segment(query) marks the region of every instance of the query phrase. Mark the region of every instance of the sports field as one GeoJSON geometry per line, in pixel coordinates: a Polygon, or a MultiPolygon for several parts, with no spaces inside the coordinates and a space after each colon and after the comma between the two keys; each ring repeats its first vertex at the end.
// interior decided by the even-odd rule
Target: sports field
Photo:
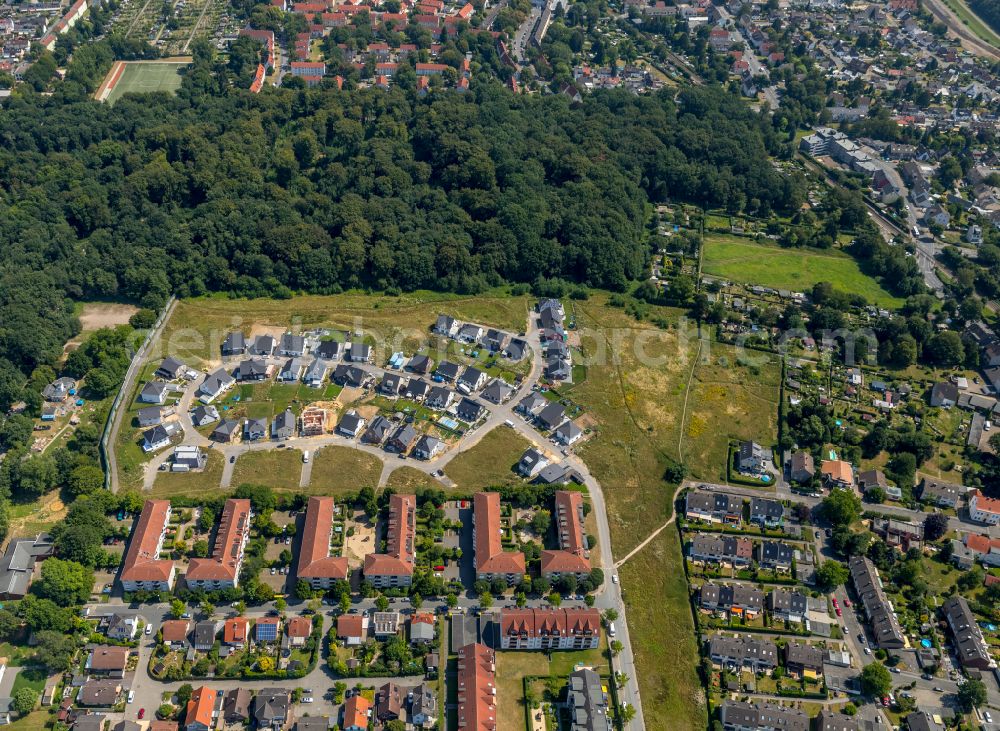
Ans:
{"type": "Polygon", "coordinates": [[[116,62],[95,96],[99,100],[105,100],[113,104],[124,94],[163,91],[173,93],[180,87],[182,80],[181,70],[189,65],[190,59],[147,62],[116,62]]]}
{"type": "Polygon", "coordinates": [[[702,273],[735,282],[796,291],[806,291],[819,281],[828,281],[841,291],[861,294],[872,304],[889,307],[899,307],[901,300],[889,294],[872,278],[863,273],[854,259],[839,250],[785,249],[775,246],[758,244],[748,239],[730,235],[714,234],[705,237],[702,273]]]}

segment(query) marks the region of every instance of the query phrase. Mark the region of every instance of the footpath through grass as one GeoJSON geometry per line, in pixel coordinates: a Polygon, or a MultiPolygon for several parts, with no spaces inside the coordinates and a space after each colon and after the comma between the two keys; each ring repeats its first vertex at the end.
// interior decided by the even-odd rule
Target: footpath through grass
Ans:
{"type": "Polygon", "coordinates": [[[885,307],[898,307],[902,301],[886,292],[877,281],[863,273],[854,259],[840,250],[786,249],[773,245],[758,244],[749,239],[725,234],[710,234],[705,237],[702,273],[735,282],[796,291],[806,291],[820,281],[827,281],[841,291],[860,294],[873,304],[885,307]]]}

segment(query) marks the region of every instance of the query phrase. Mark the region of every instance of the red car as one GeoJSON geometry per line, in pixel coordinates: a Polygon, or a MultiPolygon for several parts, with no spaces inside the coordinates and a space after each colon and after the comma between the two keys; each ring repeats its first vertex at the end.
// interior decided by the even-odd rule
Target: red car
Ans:
{"type": "Polygon", "coordinates": [[[832,598],[832,603],[835,608],[838,608],[839,606],[838,600],[836,598],[832,598]]]}
{"type": "Polygon", "coordinates": [[[443,565],[439,565],[433,567],[435,571],[443,571],[445,570],[445,566],[443,565]]]}
{"type": "Polygon", "coordinates": [[[848,608],[849,608],[852,606],[850,600],[846,598],[845,598],[844,602],[844,606],[848,608]]]}
{"type": "Polygon", "coordinates": [[[886,696],[882,698],[882,704],[885,708],[889,706],[889,700],[888,696],[886,696]]]}
{"type": "Polygon", "coordinates": [[[140,720],[144,718],[145,710],[144,708],[140,708],[137,715],[138,719],[140,720]]]}
{"type": "Polygon", "coordinates": [[[836,607],[835,611],[837,616],[840,617],[842,616],[842,611],[840,607],[836,607]]]}

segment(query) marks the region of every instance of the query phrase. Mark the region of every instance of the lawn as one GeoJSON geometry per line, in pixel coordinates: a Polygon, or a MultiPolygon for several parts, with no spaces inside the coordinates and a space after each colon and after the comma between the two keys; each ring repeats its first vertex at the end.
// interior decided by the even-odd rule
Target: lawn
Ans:
{"type": "Polygon", "coordinates": [[[876,281],[862,272],[854,259],[839,250],[783,249],[776,246],[756,244],[749,239],[730,235],[712,234],[705,237],[702,269],[703,273],[736,282],[797,291],[808,291],[817,282],[828,281],[841,291],[863,295],[871,303],[886,307],[898,307],[902,301],[886,292],[876,281]]]}
{"type": "Polygon", "coordinates": [[[523,677],[544,677],[553,676],[564,680],[577,664],[595,667],[600,674],[607,674],[608,670],[603,648],[605,642],[602,638],[602,649],[570,652],[553,652],[551,664],[545,654],[540,652],[498,652],[496,666],[497,702],[498,731],[525,731],[525,716],[523,698],[523,677]]]}
{"type": "Polygon", "coordinates": [[[180,88],[183,79],[182,70],[189,66],[189,62],[159,62],[134,62],[126,63],[124,70],[119,80],[107,97],[108,103],[113,104],[123,95],[127,93],[141,93],[161,91],[173,93],[180,88]]]}
{"type": "Polygon", "coordinates": [[[346,493],[355,493],[363,487],[377,488],[383,464],[373,455],[347,447],[337,446],[327,446],[318,450],[313,457],[313,464],[310,485],[301,491],[312,494],[325,495],[334,495],[346,493]]]}
{"type": "Polygon", "coordinates": [[[513,429],[500,426],[489,432],[474,446],[458,455],[448,463],[444,469],[447,476],[456,482],[459,488],[472,492],[495,486],[520,483],[522,479],[512,470],[525,451],[532,445],[513,429]]]}
{"type": "Polygon", "coordinates": [[[235,464],[231,484],[234,488],[245,483],[264,485],[277,490],[298,491],[302,468],[302,452],[294,449],[269,449],[265,450],[247,452],[239,456],[235,464]]]}
{"type": "Polygon", "coordinates": [[[158,498],[187,497],[193,498],[202,497],[219,490],[224,466],[224,457],[220,453],[208,449],[206,468],[200,472],[177,473],[171,472],[159,472],[153,485],[150,497],[158,498]]]}
{"type": "Polygon", "coordinates": [[[55,716],[48,710],[36,710],[23,717],[18,719],[7,726],[10,731],[43,731],[49,722],[55,716]]]}
{"type": "Polygon", "coordinates": [[[406,466],[395,469],[390,473],[385,487],[392,488],[399,492],[414,493],[418,490],[429,488],[436,489],[441,489],[443,485],[426,473],[413,467],[406,466]]]}

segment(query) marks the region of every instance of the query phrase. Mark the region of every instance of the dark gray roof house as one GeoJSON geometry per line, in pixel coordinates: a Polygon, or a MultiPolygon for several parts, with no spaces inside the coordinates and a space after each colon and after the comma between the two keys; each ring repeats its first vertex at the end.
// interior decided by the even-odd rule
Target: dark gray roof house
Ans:
{"type": "Polygon", "coordinates": [[[424,434],[417,442],[412,451],[412,456],[420,459],[427,460],[431,459],[444,451],[445,447],[444,442],[430,435],[424,434]]]}
{"type": "Polygon", "coordinates": [[[255,441],[265,439],[268,434],[268,424],[266,419],[247,419],[245,424],[244,437],[247,441],[255,441]]]}
{"type": "Polygon", "coordinates": [[[268,374],[268,367],[266,361],[258,359],[248,359],[241,361],[238,370],[238,379],[242,381],[261,381],[266,379],[268,374]]]}
{"type": "Polygon", "coordinates": [[[505,332],[494,329],[488,329],[482,339],[482,344],[492,352],[498,352],[502,351],[507,341],[508,336],[505,332]]]}
{"type": "Polygon", "coordinates": [[[460,374],[461,368],[458,364],[453,363],[449,361],[442,361],[437,367],[434,374],[447,381],[452,382],[456,380],[460,374]]]}
{"type": "Polygon", "coordinates": [[[275,416],[272,423],[271,434],[272,438],[277,440],[282,439],[287,439],[293,437],[295,433],[296,418],[294,413],[289,408],[275,416]]]}
{"type": "Polygon", "coordinates": [[[504,356],[513,361],[518,361],[522,359],[527,349],[527,344],[521,339],[513,338],[506,346],[503,351],[504,356]]]}
{"type": "Polygon", "coordinates": [[[424,400],[424,404],[429,408],[442,410],[447,408],[451,403],[454,396],[453,392],[447,388],[442,386],[433,386],[427,394],[424,400]]]}
{"type": "Polygon", "coordinates": [[[598,673],[588,667],[570,673],[566,702],[570,715],[570,731],[606,731],[612,726],[606,695],[603,689],[603,683],[598,673]]]}
{"type": "Polygon", "coordinates": [[[283,382],[293,382],[298,381],[307,365],[306,360],[301,357],[297,356],[295,357],[290,357],[282,366],[276,379],[283,382]]]}
{"type": "Polygon", "coordinates": [[[342,363],[335,368],[332,380],[339,385],[354,388],[360,388],[372,378],[367,372],[362,369],[355,366],[350,366],[342,363]]]}
{"type": "Polygon", "coordinates": [[[301,356],[305,354],[306,350],[305,337],[286,332],[281,336],[279,348],[279,354],[286,356],[301,356]]]}
{"type": "Polygon", "coordinates": [[[411,424],[403,424],[395,431],[386,444],[386,449],[398,453],[405,453],[411,446],[416,439],[418,434],[411,424]]]}
{"type": "Polygon", "coordinates": [[[197,426],[207,426],[213,422],[219,420],[219,410],[213,406],[197,406],[191,413],[191,423],[197,426]]]}
{"type": "Polygon", "coordinates": [[[411,400],[420,400],[425,398],[431,387],[426,381],[418,378],[409,380],[404,389],[404,397],[411,400]]]}
{"type": "Polygon", "coordinates": [[[457,382],[459,386],[464,386],[471,391],[475,391],[482,387],[488,377],[484,372],[473,366],[469,366],[462,373],[457,382]]]}
{"type": "Polygon", "coordinates": [[[571,445],[580,439],[584,432],[572,421],[567,419],[554,430],[552,436],[555,440],[562,444],[567,446],[571,445]]]}
{"type": "Polygon", "coordinates": [[[161,423],[163,418],[163,412],[161,406],[151,406],[138,409],[137,418],[140,427],[148,427],[157,425],[161,423]]]}
{"type": "Polygon", "coordinates": [[[534,416],[547,406],[549,402],[538,392],[531,392],[522,399],[514,409],[526,416],[534,416]]]}
{"type": "Polygon", "coordinates": [[[755,497],[751,499],[750,514],[750,521],[764,526],[771,527],[777,526],[782,523],[784,514],[784,506],[780,501],[755,497]]]}
{"type": "Polygon", "coordinates": [[[171,390],[169,384],[161,381],[150,381],[144,385],[140,393],[139,401],[144,403],[163,404],[168,393],[171,390]]]}
{"type": "Polygon", "coordinates": [[[539,472],[535,482],[543,484],[567,484],[572,481],[579,484],[583,482],[580,474],[565,464],[554,463],[547,466],[539,472]]]}
{"type": "Polygon", "coordinates": [[[352,362],[370,362],[373,358],[374,351],[371,345],[357,340],[350,343],[349,352],[349,357],[352,362]]]}
{"type": "Polygon", "coordinates": [[[36,562],[51,556],[53,552],[53,544],[50,536],[44,532],[33,538],[12,539],[0,560],[0,599],[6,600],[23,598],[27,593],[32,577],[36,562]]]}
{"type": "Polygon", "coordinates": [[[557,357],[551,357],[546,362],[544,370],[545,376],[551,380],[568,380],[571,375],[571,370],[570,366],[564,359],[557,357]]]}
{"type": "Polygon", "coordinates": [[[196,650],[207,650],[211,648],[215,641],[218,628],[215,621],[199,621],[195,625],[193,639],[193,645],[196,650]]]}
{"type": "Polygon", "coordinates": [[[418,354],[409,359],[409,360],[406,364],[406,369],[412,372],[420,374],[426,374],[432,372],[434,365],[434,361],[426,355],[420,355],[418,354]]]}
{"type": "Polygon", "coordinates": [[[250,709],[252,698],[250,691],[245,688],[236,688],[225,692],[222,711],[224,719],[228,724],[241,723],[248,721],[250,717],[250,709]]]}
{"type": "Polygon", "coordinates": [[[46,385],[42,391],[43,398],[47,401],[56,402],[60,402],[65,400],[71,391],[75,390],[77,386],[77,382],[72,378],[68,377],[60,377],[51,383],[46,385]]]}
{"type": "Polygon", "coordinates": [[[163,425],[157,425],[143,432],[143,450],[147,452],[155,451],[163,448],[169,445],[170,441],[170,435],[163,425]]]}
{"type": "Polygon", "coordinates": [[[404,383],[404,379],[399,374],[388,372],[384,375],[377,388],[378,392],[384,395],[392,397],[398,396],[404,383]]]}
{"type": "Polygon", "coordinates": [[[485,409],[481,404],[474,400],[463,397],[456,408],[456,414],[461,420],[471,424],[479,419],[485,409]]]}
{"type": "Polygon", "coordinates": [[[320,342],[314,353],[319,358],[334,361],[342,358],[345,347],[343,342],[335,339],[329,339],[320,342]]]}
{"type": "Polygon", "coordinates": [[[955,384],[948,382],[938,382],[932,387],[930,395],[930,405],[933,407],[949,408],[956,405],[959,397],[959,390],[955,384]]]}
{"type": "Polygon", "coordinates": [[[256,337],[248,350],[251,354],[262,356],[269,356],[273,355],[277,344],[274,338],[269,335],[261,335],[256,337]]]}
{"type": "Polygon", "coordinates": [[[229,332],[223,341],[221,347],[221,352],[223,356],[243,355],[246,351],[246,341],[243,333],[239,331],[229,332]]]}
{"type": "Polygon", "coordinates": [[[513,392],[512,387],[499,378],[494,378],[481,393],[482,399],[498,405],[503,403],[510,397],[513,392]]]}
{"type": "Polygon", "coordinates": [[[536,421],[541,428],[552,430],[561,424],[565,417],[565,408],[560,404],[555,402],[551,402],[537,414],[536,421]]]}
{"type": "Polygon", "coordinates": [[[290,720],[291,702],[291,692],[281,688],[262,688],[254,699],[253,704],[253,716],[258,728],[272,728],[277,729],[282,727],[290,720]]]}
{"type": "Polygon", "coordinates": [[[366,423],[365,419],[352,410],[344,414],[341,419],[336,428],[337,433],[350,438],[355,438],[360,434],[366,423]]]}
{"type": "Polygon", "coordinates": [[[392,429],[392,424],[385,416],[379,415],[373,419],[368,428],[362,436],[362,442],[373,445],[381,445],[388,436],[392,429]]]}
{"type": "Polygon", "coordinates": [[[178,378],[186,371],[186,365],[174,357],[168,357],[161,362],[155,373],[157,376],[171,380],[178,378]]]}
{"type": "Polygon", "coordinates": [[[239,422],[232,419],[227,419],[222,421],[215,427],[210,436],[210,439],[217,442],[227,443],[232,441],[239,432],[239,422]]]}

